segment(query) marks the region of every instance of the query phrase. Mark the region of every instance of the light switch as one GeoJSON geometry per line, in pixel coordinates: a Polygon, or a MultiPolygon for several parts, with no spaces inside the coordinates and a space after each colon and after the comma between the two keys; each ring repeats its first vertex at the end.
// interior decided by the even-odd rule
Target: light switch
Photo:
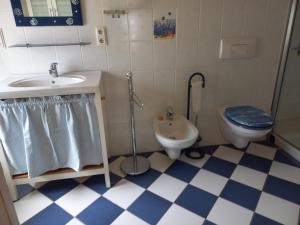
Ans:
{"type": "Polygon", "coordinates": [[[256,53],[256,38],[254,37],[232,37],[230,38],[222,38],[221,40],[220,47],[219,58],[224,59],[242,59],[255,57],[256,53]]]}
{"type": "Polygon", "coordinates": [[[3,32],[2,28],[0,28],[0,48],[6,48],[6,44],[3,32]]]}
{"type": "Polygon", "coordinates": [[[106,46],[107,44],[107,40],[106,29],[103,25],[102,27],[96,27],[95,32],[96,30],[96,40],[97,46],[102,47],[106,46]]]}

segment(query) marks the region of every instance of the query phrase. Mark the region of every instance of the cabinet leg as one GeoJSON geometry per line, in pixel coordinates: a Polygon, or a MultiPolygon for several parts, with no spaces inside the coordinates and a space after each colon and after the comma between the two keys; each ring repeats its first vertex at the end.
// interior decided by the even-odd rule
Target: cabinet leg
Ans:
{"type": "Polygon", "coordinates": [[[106,187],[109,188],[111,187],[110,176],[109,171],[107,172],[105,172],[105,179],[106,187]]]}
{"type": "Polygon", "coordinates": [[[18,193],[16,185],[12,182],[7,182],[8,188],[11,195],[12,201],[17,201],[18,199],[18,193]]]}

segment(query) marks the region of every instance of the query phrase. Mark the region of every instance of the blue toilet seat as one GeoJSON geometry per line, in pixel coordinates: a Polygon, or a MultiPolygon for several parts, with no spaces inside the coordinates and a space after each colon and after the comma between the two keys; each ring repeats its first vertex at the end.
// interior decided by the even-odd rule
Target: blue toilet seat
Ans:
{"type": "Polygon", "coordinates": [[[233,123],[237,125],[247,129],[258,130],[263,130],[270,129],[273,125],[273,121],[272,119],[267,113],[262,110],[252,106],[233,106],[235,107],[230,107],[226,108],[224,114],[227,119],[233,123]]]}

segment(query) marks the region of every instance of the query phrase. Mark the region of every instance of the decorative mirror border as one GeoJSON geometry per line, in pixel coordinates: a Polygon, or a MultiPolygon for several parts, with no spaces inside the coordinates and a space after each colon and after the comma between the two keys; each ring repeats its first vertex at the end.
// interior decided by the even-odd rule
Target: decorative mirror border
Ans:
{"type": "Polygon", "coordinates": [[[80,0],[70,0],[71,2],[73,17],[24,17],[20,0],[11,0],[11,3],[15,20],[16,26],[68,26],[83,25],[82,17],[80,0]]]}

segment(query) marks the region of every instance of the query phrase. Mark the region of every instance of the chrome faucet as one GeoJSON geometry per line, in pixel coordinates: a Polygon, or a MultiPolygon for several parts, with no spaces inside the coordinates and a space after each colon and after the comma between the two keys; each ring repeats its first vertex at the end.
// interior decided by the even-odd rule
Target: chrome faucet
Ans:
{"type": "Polygon", "coordinates": [[[53,63],[50,65],[49,74],[50,75],[53,77],[58,77],[58,70],[57,69],[58,63],[53,63]]]}
{"type": "Polygon", "coordinates": [[[169,106],[168,105],[166,112],[166,116],[167,120],[171,120],[171,122],[174,118],[174,112],[173,107],[169,106]]]}

